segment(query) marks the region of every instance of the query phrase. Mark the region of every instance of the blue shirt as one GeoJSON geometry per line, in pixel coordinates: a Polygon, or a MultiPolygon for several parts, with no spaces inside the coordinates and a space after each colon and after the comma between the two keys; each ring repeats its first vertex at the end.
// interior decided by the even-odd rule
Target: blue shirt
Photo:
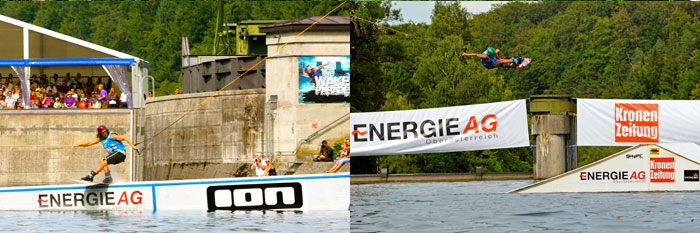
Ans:
{"type": "Polygon", "coordinates": [[[108,137],[105,139],[100,141],[105,149],[110,154],[115,153],[113,152],[119,151],[126,152],[125,147],[123,143],[119,141],[113,139],[112,136],[113,131],[110,131],[108,137]]]}

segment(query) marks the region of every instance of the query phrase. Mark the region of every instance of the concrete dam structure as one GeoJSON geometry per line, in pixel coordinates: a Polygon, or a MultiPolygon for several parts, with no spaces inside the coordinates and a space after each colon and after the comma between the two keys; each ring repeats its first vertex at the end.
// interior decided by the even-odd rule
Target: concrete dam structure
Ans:
{"type": "MultiPolygon", "coordinates": [[[[96,129],[98,125],[107,125],[110,131],[116,131],[119,135],[129,137],[135,142],[135,124],[139,109],[106,109],[102,110],[88,109],[86,110],[6,110],[0,111],[0,173],[0,184],[9,186],[24,185],[62,184],[86,175],[99,164],[99,160],[107,155],[100,144],[85,148],[71,148],[72,145],[96,139],[96,129]]],[[[116,180],[128,181],[134,177],[132,159],[134,154],[128,149],[126,160],[122,164],[110,167],[116,180]]]]}
{"type": "Polygon", "coordinates": [[[264,107],[264,89],[255,89],[251,90],[225,91],[208,101],[206,105],[198,104],[212,95],[212,92],[176,95],[149,99],[146,104],[145,121],[146,125],[145,136],[149,140],[145,142],[144,175],[143,180],[163,180],[193,178],[217,178],[239,176],[247,176],[252,158],[255,154],[261,154],[264,143],[263,139],[264,107]]]}

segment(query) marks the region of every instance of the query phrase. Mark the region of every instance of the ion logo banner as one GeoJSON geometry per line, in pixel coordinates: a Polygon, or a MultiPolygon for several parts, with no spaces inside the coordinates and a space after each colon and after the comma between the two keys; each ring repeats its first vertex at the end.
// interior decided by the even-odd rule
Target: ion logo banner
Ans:
{"type": "Polygon", "coordinates": [[[400,111],[361,113],[351,113],[350,119],[351,137],[353,148],[353,156],[372,155],[405,154],[463,151],[519,147],[529,146],[525,100],[516,100],[496,103],[440,108],[400,111]]]}
{"type": "Polygon", "coordinates": [[[299,64],[299,103],[348,103],[350,94],[350,56],[327,57],[317,56],[302,56],[298,58],[299,64]]]}
{"type": "Polygon", "coordinates": [[[650,158],[650,182],[654,183],[665,182],[675,182],[675,165],[674,158],[670,157],[671,158],[650,158]]]}
{"type": "Polygon", "coordinates": [[[680,100],[625,100],[603,99],[577,99],[577,145],[582,146],[630,146],[642,143],[691,142],[700,143],[700,130],[688,130],[692,129],[700,129],[700,105],[700,101],[680,100]]]}
{"type": "Polygon", "coordinates": [[[302,188],[300,183],[274,183],[270,184],[231,185],[221,186],[211,186],[207,188],[207,193],[208,211],[223,210],[256,210],[279,209],[301,208],[303,204],[302,188]]]}

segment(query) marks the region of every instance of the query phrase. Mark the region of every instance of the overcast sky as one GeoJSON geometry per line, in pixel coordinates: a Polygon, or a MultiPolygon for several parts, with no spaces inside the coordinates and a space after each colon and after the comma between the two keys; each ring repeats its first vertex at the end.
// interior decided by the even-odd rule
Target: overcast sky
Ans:
{"type": "MultiPolygon", "coordinates": [[[[400,9],[404,23],[411,21],[418,23],[430,23],[430,18],[435,2],[433,1],[394,1],[392,4],[392,9],[400,9]]],[[[504,3],[504,1],[464,1],[459,3],[463,6],[462,7],[467,9],[467,11],[473,14],[478,14],[491,10],[492,5],[504,3]]],[[[397,24],[402,22],[388,22],[392,24],[397,24]]]]}

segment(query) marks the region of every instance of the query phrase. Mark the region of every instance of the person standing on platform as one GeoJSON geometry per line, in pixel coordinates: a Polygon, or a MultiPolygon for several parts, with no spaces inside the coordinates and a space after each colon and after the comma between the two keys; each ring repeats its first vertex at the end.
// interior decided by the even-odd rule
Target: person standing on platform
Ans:
{"type": "Polygon", "coordinates": [[[108,154],[104,159],[100,160],[100,164],[86,176],[80,179],[82,180],[92,182],[95,175],[104,170],[105,172],[105,178],[102,183],[112,183],[112,177],[108,165],[115,165],[124,162],[126,155],[125,147],[123,141],[127,142],[133,150],[139,150],[127,137],[123,137],[112,131],[109,131],[104,125],[100,125],[97,129],[97,135],[95,140],[90,141],[72,146],[72,148],[81,147],[86,147],[101,143],[108,154]]]}
{"type": "Polygon", "coordinates": [[[254,161],[251,165],[250,170],[255,170],[256,174],[257,177],[263,176],[267,167],[266,165],[267,165],[265,161],[263,161],[259,155],[255,155],[254,160],[254,161]]]}
{"type": "Polygon", "coordinates": [[[108,92],[104,89],[104,85],[103,84],[99,84],[98,87],[99,95],[98,99],[100,103],[102,109],[108,108],[108,92]]]}

